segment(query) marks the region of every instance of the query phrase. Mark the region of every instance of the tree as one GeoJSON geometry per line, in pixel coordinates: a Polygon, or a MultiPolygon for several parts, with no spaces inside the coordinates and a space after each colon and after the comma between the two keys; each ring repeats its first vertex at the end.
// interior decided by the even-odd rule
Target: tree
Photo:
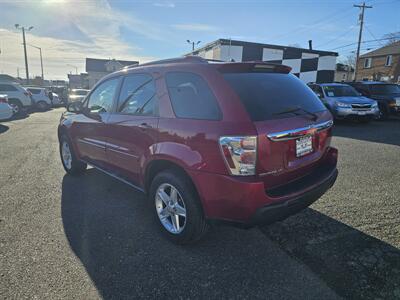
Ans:
{"type": "Polygon", "coordinates": [[[386,41],[386,45],[390,45],[398,41],[400,41],[400,31],[396,32],[389,33],[384,35],[383,38],[387,39],[386,41]]]}

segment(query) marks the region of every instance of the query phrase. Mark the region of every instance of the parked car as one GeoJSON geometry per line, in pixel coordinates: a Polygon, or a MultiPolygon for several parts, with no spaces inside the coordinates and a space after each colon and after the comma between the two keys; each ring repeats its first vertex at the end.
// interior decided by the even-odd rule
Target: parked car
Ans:
{"type": "Polygon", "coordinates": [[[84,100],[84,99],[89,92],[91,90],[81,89],[71,89],[68,97],[68,101],[69,103],[79,101],[77,102],[84,100]]]}
{"type": "Polygon", "coordinates": [[[32,95],[32,97],[35,103],[36,108],[42,111],[44,111],[48,109],[52,106],[52,102],[48,95],[48,94],[45,88],[35,87],[26,87],[26,88],[32,95]]]}
{"type": "Polygon", "coordinates": [[[60,106],[64,105],[63,101],[62,100],[57,93],[49,91],[51,92],[47,93],[49,94],[49,99],[50,97],[53,105],[54,106],[60,106]]]}
{"type": "Polygon", "coordinates": [[[2,121],[10,119],[13,115],[13,109],[9,104],[7,95],[1,95],[0,93],[0,121],[2,121]]]}
{"type": "Polygon", "coordinates": [[[84,172],[88,164],[146,193],[153,208],[155,217],[163,233],[174,242],[185,243],[196,241],[205,233],[210,223],[226,222],[245,227],[271,223],[285,218],[305,208],[315,201],[333,185],[337,176],[337,149],[330,146],[331,136],[332,116],[311,90],[295,76],[289,73],[290,67],[259,62],[227,63],[212,63],[198,57],[186,57],[146,64],[110,74],[97,83],[83,103],[71,103],[61,118],[58,130],[61,161],[67,173],[77,175],[84,172]]]}
{"type": "Polygon", "coordinates": [[[354,119],[368,121],[379,117],[379,110],[377,102],[363,96],[352,87],[350,85],[338,83],[329,83],[317,84],[313,83],[308,85],[316,94],[330,111],[336,119],[354,119]]]}
{"type": "Polygon", "coordinates": [[[34,101],[31,93],[21,86],[20,84],[12,82],[0,82],[0,94],[6,94],[8,97],[8,101],[9,105],[13,108],[15,114],[19,114],[23,112],[24,109],[29,109],[34,105],[34,101]]]}
{"type": "Polygon", "coordinates": [[[387,83],[383,82],[365,81],[349,83],[363,95],[369,98],[376,100],[378,103],[380,111],[380,115],[379,118],[383,120],[388,118],[391,115],[400,115],[400,86],[396,84],[387,83]]]}

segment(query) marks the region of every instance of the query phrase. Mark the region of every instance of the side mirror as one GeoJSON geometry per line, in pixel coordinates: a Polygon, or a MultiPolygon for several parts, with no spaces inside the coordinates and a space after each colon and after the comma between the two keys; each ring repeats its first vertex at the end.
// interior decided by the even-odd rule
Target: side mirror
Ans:
{"type": "Polygon", "coordinates": [[[320,93],[316,93],[316,94],[319,98],[323,98],[323,97],[320,93]]]}
{"type": "Polygon", "coordinates": [[[82,102],[78,101],[77,102],[73,102],[67,105],[67,111],[73,113],[82,113],[83,111],[83,109],[82,102]]]}

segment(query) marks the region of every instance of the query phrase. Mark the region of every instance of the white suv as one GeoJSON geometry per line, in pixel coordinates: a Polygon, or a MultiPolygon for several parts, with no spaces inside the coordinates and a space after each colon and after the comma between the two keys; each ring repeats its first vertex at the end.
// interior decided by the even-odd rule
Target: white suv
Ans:
{"type": "Polygon", "coordinates": [[[12,106],[15,114],[21,113],[24,108],[26,109],[31,107],[35,103],[31,96],[31,93],[29,92],[18,83],[10,82],[0,82],[0,94],[4,94],[8,96],[8,102],[10,106],[12,106]]]}
{"type": "Polygon", "coordinates": [[[45,88],[35,87],[26,87],[26,88],[31,94],[37,108],[42,111],[49,109],[52,105],[52,101],[51,101],[45,88]]]}

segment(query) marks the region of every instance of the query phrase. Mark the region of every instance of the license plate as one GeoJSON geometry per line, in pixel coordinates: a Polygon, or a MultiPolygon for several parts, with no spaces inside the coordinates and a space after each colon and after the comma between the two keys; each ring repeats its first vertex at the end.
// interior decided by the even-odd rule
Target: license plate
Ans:
{"type": "Polygon", "coordinates": [[[311,136],[307,136],[296,140],[296,156],[299,157],[300,157],[312,152],[313,151],[312,142],[312,138],[311,136]]]}
{"type": "Polygon", "coordinates": [[[362,111],[360,111],[359,110],[358,115],[366,115],[366,112],[362,111]]]}

